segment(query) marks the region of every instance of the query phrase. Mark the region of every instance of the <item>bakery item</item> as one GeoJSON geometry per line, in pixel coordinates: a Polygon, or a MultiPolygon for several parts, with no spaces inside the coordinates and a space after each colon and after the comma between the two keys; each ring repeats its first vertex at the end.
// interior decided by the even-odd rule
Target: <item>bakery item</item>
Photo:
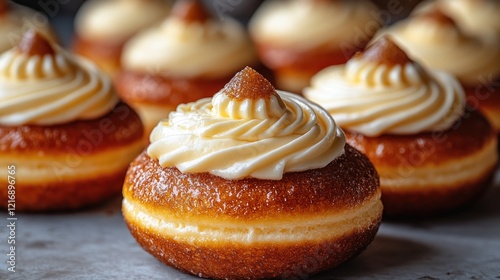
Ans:
{"type": "Polygon", "coordinates": [[[158,28],[150,29],[135,36],[126,46],[122,58],[123,68],[120,74],[116,77],[115,82],[120,97],[135,109],[141,117],[145,126],[145,140],[154,126],[180,104],[211,96],[224,86],[236,72],[246,66],[258,63],[252,44],[243,26],[234,20],[227,18],[221,21],[211,16],[199,0],[179,0],[174,6],[171,14],[158,28]]]}
{"type": "Polygon", "coordinates": [[[413,58],[428,68],[446,71],[456,76],[460,81],[466,92],[469,106],[473,109],[480,109],[493,125],[496,131],[500,134],[500,62],[500,40],[486,39],[482,36],[476,36],[462,31],[455,21],[440,9],[436,8],[425,12],[421,12],[385,30],[380,33],[391,35],[398,44],[413,58]]]}
{"type": "Polygon", "coordinates": [[[498,158],[496,135],[489,122],[477,111],[465,110],[465,94],[459,82],[448,73],[435,70],[427,70],[412,60],[387,36],[376,41],[366,50],[355,55],[347,64],[327,68],[318,73],[312,80],[311,86],[304,90],[305,97],[324,106],[333,116],[346,133],[347,142],[367,155],[375,166],[380,176],[384,211],[387,216],[412,217],[419,217],[445,213],[462,207],[477,199],[489,185],[494,174],[498,158]]]}
{"type": "Polygon", "coordinates": [[[302,89],[309,84],[310,78],[320,70],[328,66],[345,63],[356,51],[363,49],[368,42],[383,23],[376,6],[369,1],[321,0],[304,1],[300,0],[293,0],[289,1],[266,1],[261,5],[252,18],[249,25],[251,35],[256,45],[260,58],[265,65],[275,72],[277,87],[300,94],[302,89]]]}
{"type": "MultiPolygon", "coordinates": [[[[143,130],[139,117],[128,105],[119,102],[112,86],[112,82],[92,64],[66,52],[59,47],[51,44],[40,34],[32,31],[25,34],[18,46],[0,55],[0,163],[4,166],[15,166],[15,210],[20,211],[45,211],[74,209],[99,203],[113,196],[119,195],[128,164],[143,148],[142,136],[143,130]]],[[[7,208],[11,193],[6,167],[0,179],[0,207],[7,208]]]]}
{"type": "Polygon", "coordinates": [[[226,86],[213,97],[181,105],[153,130],[149,147],[130,165],[124,185],[123,215],[132,234],[144,249],[166,264],[201,277],[217,279],[286,279],[313,274],[336,266],[360,253],[373,239],[381,221],[382,207],[377,173],[366,157],[345,143],[344,135],[326,111],[294,94],[274,90],[270,83],[254,70],[247,67],[236,75],[226,86]]]}
{"type": "Polygon", "coordinates": [[[75,35],[73,39],[72,48],[74,52],[89,59],[95,63],[108,74],[113,75],[117,73],[121,67],[120,60],[123,47],[128,40],[134,35],[140,31],[148,28],[157,24],[169,13],[171,5],[169,1],[161,0],[91,0],[85,2],[78,12],[75,18],[75,35]]]}
{"type": "Polygon", "coordinates": [[[43,15],[27,7],[3,0],[0,0],[0,54],[10,49],[18,43],[26,31],[30,29],[35,29],[46,37],[54,42],[57,42],[57,38],[51,28],[48,19],[43,15]]]}

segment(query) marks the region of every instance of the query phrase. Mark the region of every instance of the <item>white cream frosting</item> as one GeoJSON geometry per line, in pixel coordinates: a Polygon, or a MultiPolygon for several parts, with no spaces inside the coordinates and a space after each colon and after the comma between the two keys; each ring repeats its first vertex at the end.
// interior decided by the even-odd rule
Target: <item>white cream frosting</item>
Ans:
{"type": "Polygon", "coordinates": [[[75,25],[76,33],[83,38],[95,40],[102,40],[114,42],[123,42],[141,30],[149,27],[159,22],[169,14],[170,6],[167,1],[157,0],[92,0],[86,2],[79,11],[75,19],[75,25]]]}
{"type": "Polygon", "coordinates": [[[14,4],[9,2],[8,5],[8,10],[4,13],[0,15],[0,54],[10,49],[17,44],[22,37],[24,33],[30,29],[34,29],[43,34],[48,38],[53,38],[48,19],[43,15],[23,6],[14,4]]]}
{"type": "Polygon", "coordinates": [[[421,15],[418,15],[413,18],[408,19],[393,26],[382,32],[381,34],[390,34],[395,41],[414,59],[429,68],[442,70],[450,73],[457,77],[464,85],[473,86],[478,84],[485,80],[495,79],[500,76],[500,41],[483,40],[478,37],[469,36],[462,32],[453,24],[440,23],[421,15]]]}
{"type": "Polygon", "coordinates": [[[188,173],[207,172],[228,179],[239,179],[249,177],[273,180],[280,180],[285,172],[302,171],[324,167],[344,152],[345,138],[343,133],[328,113],[320,107],[296,95],[284,92],[277,93],[268,99],[261,98],[257,100],[235,100],[221,91],[212,98],[208,98],[179,106],[176,111],[171,113],[168,119],[159,123],[150,136],[151,143],[147,150],[149,156],[158,160],[162,167],[177,167],[180,171],[188,173]]]}
{"type": "Polygon", "coordinates": [[[417,64],[409,62],[403,65],[390,66],[365,60],[355,57],[345,65],[333,66],[320,71],[312,80],[312,85],[304,90],[305,97],[321,105],[332,114],[336,121],[342,128],[347,129],[369,136],[377,136],[383,134],[413,134],[438,130],[445,130],[449,128],[462,116],[465,105],[465,95],[461,86],[455,78],[443,72],[436,71],[426,73],[417,64]]]}
{"type": "Polygon", "coordinates": [[[363,47],[361,39],[367,41],[372,37],[381,25],[377,7],[368,1],[322,1],[302,0],[280,1],[265,1],[251,19],[250,28],[252,35],[257,41],[279,46],[291,47],[304,50],[325,46],[332,49],[363,47]]]}
{"type": "Polygon", "coordinates": [[[151,72],[174,76],[187,77],[198,77],[217,78],[230,76],[246,66],[255,64],[256,56],[251,42],[243,26],[234,20],[227,18],[220,22],[212,19],[202,23],[198,22],[186,22],[175,17],[169,17],[160,27],[151,29],[136,35],[126,46],[122,58],[123,68],[140,72],[151,72]]]}
{"type": "Polygon", "coordinates": [[[55,54],[37,55],[28,55],[13,49],[4,53],[0,57],[0,124],[7,126],[32,125],[51,125],[67,123],[76,120],[94,119],[102,116],[111,111],[118,101],[110,79],[99,71],[93,64],[82,59],[77,58],[58,47],[55,47],[55,54]]]}

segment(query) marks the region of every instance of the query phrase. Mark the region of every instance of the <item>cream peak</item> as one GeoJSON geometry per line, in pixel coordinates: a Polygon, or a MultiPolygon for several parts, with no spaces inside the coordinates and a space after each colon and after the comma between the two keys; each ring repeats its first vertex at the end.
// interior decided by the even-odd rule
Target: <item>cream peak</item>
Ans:
{"type": "Polygon", "coordinates": [[[363,51],[358,53],[353,57],[360,59],[371,62],[378,63],[391,66],[399,65],[403,65],[413,62],[406,54],[390,37],[386,35],[377,40],[363,51]]]}
{"type": "Polygon", "coordinates": [[[433,9],[419,15],[419,17],[425,19],[434,21],[435,23],[453,27],[458,29],[458,27],[455,21],[449,16],[443,12],[439,6],[437,6],[437,7],[433,9]]]}
{"type": "Polygon", "coordinates": [[[34,30],[28,30],[23,36],[16,48],[16,50],[24,54],[32,56],[37,55],[42,56],[47,55],[53,55],[55,52],[53,48],[47,39],[41,34],[34,30]]]}
{"type": "Polygon", "coordinates": [[[247,66],[242,70],[235,75],[225,86],[221,91],[223,93],[235,100],[240,100],[251,99],[249,100],[268,99],[277,95],[275,89],[269,81],[256,71],[250,67],[247,66]]]}
{"type": "Polygon", "coordinates": [[[200,0],[178,0],[172,10],[171,16],[178,19],[182,20],[188,23],[195,22],[199,22],[203,23],[211,19],[211,16],[200,0]]]}

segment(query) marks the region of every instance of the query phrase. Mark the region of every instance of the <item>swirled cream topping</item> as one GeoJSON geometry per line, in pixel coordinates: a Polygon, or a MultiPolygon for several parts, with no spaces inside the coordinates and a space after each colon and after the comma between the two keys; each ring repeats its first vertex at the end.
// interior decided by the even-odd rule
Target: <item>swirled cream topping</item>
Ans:
{"type": "Polygon", "coordinates": [[[161,0],[92,0],[85,3],[78,12],[75,21],[75,28],[78,35],[84,38],[94,40],[103,40],[107,42],[123,42],[141,30],[159,23],[163,18],[167,16],[170,10],[170,6],[167,1],[161,0]]]}
{"type": "Polygon", "coordinates": [[[377,7],[368,1],[351,1],[307,0],[293,0],[289,1],[267,1],[263,3],[253,16],[249,25],[251,34],[256,40],[276,46],[284,46],[304,50],[325,46],[331,49],[338,49],[360,47],[371,38],[380,27],[382,21],[379,16],[377,7]]]}
{"type": "Polygon", "coordinates": [[[437,71],[427,72],[417,64],[409,59],[404,52],[389,39],[384,37],[377,41],[363,53],[359,53],[344,65],[330,67],[323,70],[313,77],[311,86],[305,89],[304,94],[307,98],[321,105],[330,112],[341,127],[353,131],[369,136],[377,136],[383,134],[417,134],[421,132],[439,131],[448,129],[462,116],[465,105],[464,92],[457,80],[446,73],[437,71]]]}
{"type": "Polygon", "coordinates": [[[473,37],[461,31],[452,19],[443,14],[440,10],[434,10],[426,13],[419,14],[398,24],[386,30],[381,34],[390,34],[398,43],[402,47],[407,51],[410,56],[421,63],[428,68],[442,70],[451,73],[457,77],[463,84],[472,86],[480,83],[485,80],[493,80],[500,75],[500,41],[483,40],[478,37],[473,37]]]}
{"type": "Polygon", "coordinates": [[[416,12],[426,12],[433,9],[441,9],[451,16],[463,30],[471,34],[479,34],[487,36],[497,37],[500,36],[500,1],[496,0],[441,0],[437,1],[428,1],[418,6],[416,12]]]}
{"type": "Polygon", "coordinates": [[[118,101],[113,89],[111,80],[101,73],[93,64],[77,58],[57,47],[53,47],[41,36],[34,32],[28,32],[23,38],[17,47],[4,53],[0,57],[0,125],[10,126],[31,125],[50,125],[67,123],[76,120],[94,119],[102,116],[111,111],[118,101]]]}
{"type": "Polygon", "coordinates": [[[53,39],[52,32],[51,32],[48,19],[43,15],[23,6],[11,3],[7,3],[3,0],[0,9],[0,53],[8,50],[14,47],[20,40],[25,31],[29,29],[35,29],[46,37],[53,39]]]}
{"type": "Polygon", "coordinates": [[[243,26],[234,20],[227,18],[223,21],[219,21],[209,16],[201,5],[199,1],[181,0],[174,6],[172,15],[158,28],[154,28],[137,35],[126,45],[122,59],[125,69],[141,72],[153,72],[170,76],[215,78],[226,77],[232,75],[247,65],[255,64],[256,56],[251,42],[243,26]]]}
{"type": "Polygon", "coordinates": [[[160,122],[150,135],[151,143],[147,150],[149,156],[158,160],[162,167],[177,167],[180,171],[188,173],[207,172],[228,179],[239,179],[249,177],[273,180],[280,180],[285,172],[302,171],[324,167],[344,152],[345,137],[328,113],[323,109],[296,95],[284,92],[277,93],[269,82],[252,69],[248,67],[241,71],[215,96],[179,106],[176,111],[171,113],[168,119],[160,122]]]}

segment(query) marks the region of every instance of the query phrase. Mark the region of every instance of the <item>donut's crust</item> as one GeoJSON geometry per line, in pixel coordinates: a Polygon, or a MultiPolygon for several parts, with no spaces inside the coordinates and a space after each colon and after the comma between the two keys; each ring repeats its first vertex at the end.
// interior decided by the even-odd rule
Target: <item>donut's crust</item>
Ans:
{"type": "Polygon", "coordinates": [[[318,243],[306,242],[298,244],[284,245],[249,246],[225,246],[201,247],[186,243],[180,243],[170,238],[166,238],[144,228],[139,224],[126,221],[129,229],[140,245],[148,252],[164,263],[185,272],[206,278],[215,279],[306,279],[311,275],[336,267],[361,253],[374,239],[380,224],[380,220],[376,220],[368,227],[362,230],[350,233],[342,237],[318,243]]]}
{"type": "MultiPolygon", "coordinates": [[[[122,170],[109,174],[98,174],[91,178],[82,178],[78,180],[46,183],[42,182],[36,185],[32,184],[24,184],[18,181],[15,185],[16,193],[15,201],[13,201],[16,210],[25,212],[56,211],[63,211],[74,210],[95,205],[118,195],[122,187],[123,180],[126,170],[122,170]]],[[[0,207],[5,209],[10,208],[7,187],[3,187],[6,182],[0,182],[0,207]]]]}
{"type": "Polygon", "coordinates": [[[17,155],[36,153],[42,150],[44,154],[51,155],[57,155],[71,153],[76,153],[81,150],[83,142],[91,142],[93,153],[112,149],[117,146],[126,145],[131,143],[142,137],[143,128],[140,119],[133,109],[121,101],[115,106],[111,112],[100,118],[91,120],[80,120],[69,123],[49,126],[28,125],[16,126],[0,126],[0,153],[5,154],[12,154],[14,160],[17,155]]]}
{"type": "Polygon", "coordinates": [[[126,102],[132,105],[138,103],[158,105],[163,104],[168,107],[175,107],[180,104],[185,103],[192,102],[205,97],[211,97],[221,89],[230,80],[232,76],[228,76],[223,78],[206,79],[202,78],[192,78],[170,77],[152,73],[142,73],[126,70],[117,74],[114,80],[117,91],[121,98],[126,102]]]}
{"type": "Polygon", "coordinates": [[[111,41],[87,40],[81,36],[75,35],[72,44],[72,48],[74,52],[90,59],[89,60],[106,62],[116,66],[120,66],[120,58],[123,47],[126,41],[115,42],[111,41]]]}
{"type": "Polygon", "coordinates": [[[75,35],[71,45],[72,49],[75,53],[87,58],[95,63],[109,74],[113,74],[117,72],[121,67],[121,57],[122,51],[126,41],[118,42],[110,42],[94,40],[87,40],[81,36],[75,35]]]}
{"type": "MultiPolygon", "coordinates": [[[[23,174],[31,174],[30,169],[39,166],[50,166],[51,162],[61,158],[76,158],[82,162],[95,155],[105,154],[116,149],[137,149],[135,155],[139,153],[142,148],[143,127],[137,114],[127,105],[119,102],[110,113],[98,119],[82,121],[76,121],[66,124],[47,126],[26,125],[15,127],[0,126],[0,152],[3,158],[8,158],[11,164],[16,166],[17,174],[23,169],[23,174]],[[31,161],[29,166],[16,165],[18,160],[22,162],[31,161]],[[82,153],[81,142],[91,146],[82,153]]],[[[34,180],[28,180],[16,177],[14,185],[16,193],[15,200],[15,209],[21,211],[54,211],[75,209],[99,203],[119,194],[123,185],[123,179],[130,159],[120,158],[116,161],[123,162],[121,169],[94,174],[90,176],[81,174],[79,168],[67,169],[73,179],[61,179],[56,181],[34,180]]],[[[0,208],[8,208],[9,192],[8,176],[0,179],[0,208]]]]}
{"type": "MultiPolygon", "coordinates": [[[[283,217],[296,219],[328,213],[341,213],[362,207],[363,203],[375,197],[378,192],[379,178],[373,166],[366,157],[350,146],[346,145],[344,154],[322,169],[285,173],[282,180],[262,180],[251,178],[236,180],[228,180],[206,173],[184,174],[175,168],[162,168],[157,161],[142,153],[132,164],[128,171],[123,191],[124,199],[133,203],[137,203],[149,213],[159,215],[165,212],[172,213],[191,223],[202,220],[249,222],[267,220],[279,227],[283,217]]],[[[374,238],[381,221],[382,211],[379,207],[380,213],[376,213],[368,225],[344,232],[341,236],[311,241],[293,241],[277,243],[234,243],[223,241],[198,244],[184,241],[148,228],[147,222],[129,218],[128,213],[124,212],[125,220],[132,234],[144,249],[166,264],[198,276],[216,279],[258,279],[302,277],[335,267],[360,253],[374,238]]]]}
{"type": "Polygon", "coordinates": [[[361,205],[367,199],[371,198],[378,189],[379,183],[379,177],[370,161],[363,155],[350,146],[346,145],[345,154],[323,168],[299,172],[285,173],[281,180],[263,180],[252,178],[247,178],[239,180],[229,180],[207,173],[183,173],[174,167],[162,168],[157,161],[152,159],[144,152],[132,162],[126,176],[123,193],[126,198],[132,201],[138,201],[149,210],[153,212],[169,211],[181,216],[231,217],[240,220],[252,220],[270,216],[283,215],[293,215],[322,213],[326,210],[340,210],[361,205]]]}
{"type": "Polygon", "coordinates": [[[349,143],[367,156],[375,166],[393,167],[397,167],[403,164],[410,164],[415,161],[417,152],[419,157],[425,159],[417,161],[419,165],[413,164],[414,168],[420,165],[426,165],[432,163],[438,165],[442,163],[450,161],[450,159],[464,157],[478,152],[496,136],[490,124],[483,115],[475,111],[467,111],[463,117],[453,125],[450,129],[443,131],[420,133],[416,135],[382,135],[375,137],[370,137],[345,129],[346,137],[349,143]]]}
{"type": "Polygon", "coordinates": [[[395,218],[417,218],[426,217],[434,215],[444,214],[463,209],[477,201],[491,185],[496,168],[492,167],[478,180],[471,181],[456,185],[452,188],[441,189],[438,187],[431,189],[422,190],[418,188],[414,188],[401,191],[397,191],[393,189],[387,189],[381,186],[382,194],[382,199],[384,206],[384,216],[395,218]]]}
{"type": "Polygon", "coordinates": [[[261,43],[257,42],[256,48],[260,58],[266,66],[275,71],[288,72],[294,71],[302,73],[307,73],[312,75],[329,66],[342,64],[348,61],[356,52],[361,50],[363,48],[355,48],[343,51],[337,49],[331,50],[325,47],[320,47],[309,50],[300,50],[275,46],[271,44],[261,43]]]}
{"type": "Polygon", "coordinates": [[[466,87],[467,100],[471,108],[475,109],[479,109],[490,121],[497,134],[500,136],[500,79],[491,82],[488,84],[481,84],[474,87],[466,87]]]}
{"type": "Polygon", "coordinates": [[[445,131],[433,133],[421,133],[417,135],[404,136],[400,135],[384,135],[377,137],[369,137],[351,131],[345,130],[347,142],[366,154],[380,172],[381,180],[382,199],[384,206],[384,214],[389,217],[421,217],[442,214],[462,208],[477,200],[491,184],[496,167],[494,164],[482,173],[480,177],[454,183],[438,183],[422,188],[418,185],[401,188],[384,186],[384,176],[381,170],[386,168],[395,170],[399,167],[415,170],[426,168],[464,159],[478,153],[490,145],[492,141],[496,141],[496,135],[490,124],[483,115],[475,111],[469,111],[450,129],[445,131]]]}

